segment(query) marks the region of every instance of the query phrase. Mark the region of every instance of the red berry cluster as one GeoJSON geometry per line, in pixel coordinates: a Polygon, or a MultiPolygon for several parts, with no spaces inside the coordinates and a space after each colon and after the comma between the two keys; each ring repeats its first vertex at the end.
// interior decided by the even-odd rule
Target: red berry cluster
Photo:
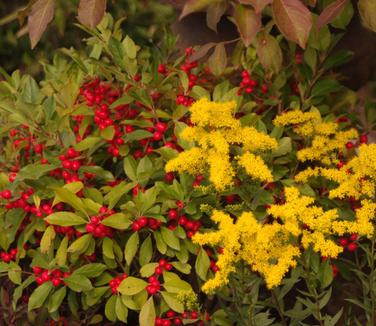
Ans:
{"type": "Polygon", "coordinates": [[[351,252],[355,252],[358,248],[357,239],[358,241],[358,235],[356,234],[351,234],[350,236],[346,237],[340,237],[338,241],[340,246],[341,246],[345,248],[349,251],[351,252]]]}
{"type": "Polygon", "coordinates": [[[137,232],[143,229],[143,228],[147,228],[147,227],[153,230],[154,230],[158,229],[161,225],[162,223],[161,221],[154,218],[143,217],[139,217],[136,221],[133,222],[131,227],[134,232],[137,232]]]}
{"type": "Polygon", "coordinates": [[[161,286],[160,285],[160,281],[159,281],[157,276],[153,275],[148,278],[148,282],[149,284],[146,288],[146,290],[149,295],[153,295],[157,294],[160,290],[161,286]]]}
{"type": "MultiPolygon", "coordinates": [[[[242,79],[239,85],[238,95],[240,95],[244,93],[247,94],[252,94],[259,85],[258,81],[252,78],[247,70],[243,70],[241,74],[242,79]]],[[[263,94],[264,94],[268,93],[269,89],[267,85],[263,84],[259,87],[259,91],[263,94]]]]}
{"type": "Polygon", "coordinates": [[[186,232],[188,238],[190,238],[199,230],[202,225],[201,221],[192,220],[181,214],[178,210],[174,209],[170,209],[168,213],[169,223],[168,222],[168,227],[171,231],[172,230],[176,229],[177,225],[179,225],[183,227],[186,232]]]}
{"type": "Polygon", "coordinates": [[[101,221],[111,215],[115,214],[115,210],[108,210],[108,208],[104,206],[102,207],[101,207],[99,212],[100,214],[96,216],[91,216],[90,221],[86,226],[86,230],[87,232],[92,234],[94,237],[99,238],[112,237],[113,235],[113,229],[109,227],[102,224],[101,221]]]}
{"type": "Polygon", "coordinates": [[[6,262],[4,263],[9,263],[11,261],[15,261],[17,256],[18,250],[19,249],[16,248],[12,249],[8,252],[3,251],[2,253],[1,251],[0,257],[1,261],[6,262]]]}
{"type": "Polygon", "coordinates": [[[164,270],[169,271],[171,271],[173,267],[168,261],[164,259],[160,259],[158,265],[155,269],[155,274],[160,275],[162,274],[164,270]]]}
{"type": "Polygon", "coordinates": [[[71,275],[70,272],[63,272],[59,269],[55,269],[51,271],[49,271],[38,266],[34,266],[33,268],[33,272],[35,275],[37,284],[40,285],[46,282],[51,281],[54,287],[57,287],[62,284],[64,285],[64,283],[63,279],[68,277],[71,275]]]}
{"type": "Polygon", "coordinates": [[[184,312],[180,314],[179,314],[171,310],[170,310],[165,313],[165,316],[157,316],[155,320],[155,326],[165,326],[180,325],[184,325],[183,320],[192,320],[197,320],[195,325],[204,325],[204,321],[202,320],[198,320],[199,316],[198,311],[184,312]]]}
{"type": "Polygon", "coordinates": [[[127,278],[127,274],[125,273],[122,274],[113,278],[109,283],[109,285],[113,294],[117,294],[118,292],[118,288],[122,281],[127,278]]]}

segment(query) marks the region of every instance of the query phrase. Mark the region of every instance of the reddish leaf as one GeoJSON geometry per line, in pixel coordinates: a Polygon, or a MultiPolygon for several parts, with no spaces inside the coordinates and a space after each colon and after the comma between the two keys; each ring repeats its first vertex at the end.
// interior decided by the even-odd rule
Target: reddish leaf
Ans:
{"type": "Polygon", "coordinates": [[[376,32],[376,1],[374,0],[359,0],[358,5],[359,11],[362,21],[363,25],[368,28],[375,32],[376,32]]]}
{"type": "Polygon", "coordinates": [[[194,54],[190,56],[188,60],[190,62],[196,61],[196,60],[200,59],[205,56],[208,52],[210,50],[215,46],[217,45],[217,43],[211,42],[206,44],[205,44],[201,46],[199,50],[193,53],[194,54]]]}
{"type": "Polygon", "coordinates": [[[179,18],[180,20],[191,13],[201,11],[209,6],[218,2],[218,0],[187,0],[184,6],[181,14],[179,18]]]}
{"type": "Polygon", "coordinates": [[[31,47],[34,48],[39,41],[48,24],[52,21],[54,14],[54,10],[55,0],[38,0],[32,7],[31,13],[28,18],[28,29],[31,42],[31,47]]]}
{"type": "Polygon", "coordinates": [[[105,13],[106,9],[106,0],[80,0],[78,11],[78,20],[84,25],[90,28],[95,28],[99,24],[103,17],[105,13]]]}
{"type": "Polygon", "coordinates": [[[257,33],[261,28],[261,14],[256,14],[254,10],[248,7],[241,5],[237,5],[235,9],[234,16],[235,22],[237,27],[245,46],[249,46],[254,39],[257,33]]]}
{"type": "Polygon", "coordinates": [[[252,5],[254,8],[256,13],[261,13],[262,11],[267,5],[271,4],[273,0],[240,0],[239,2],[243,4],[250,5],[252,5]]]}
{"type": "Polygon", "coordinates": [[[318,30],[335,19],[341,13],[348,1],[349,0],[337,0],[326,7],[322,12],[318,18],[317,25],[318,30]]]}
{"type": "Polygon", "coordinates": [[[207,25],[207,26],[214,31],[217,32],[217,25],[227,8],[227,3],[225,2],[221,2],[210,5],[208,8],[206,17],[207,25]]]}
{"type": "Polygon", "coordinates": [[[298,44],[304,49],[308,39],[310,31],[312,27],[312,16],[310,11],[302,4],[300,0],[274,0],[272,4],[273,17],[278,27],[284,36],[289,40],[294,42],[298,44]]]}

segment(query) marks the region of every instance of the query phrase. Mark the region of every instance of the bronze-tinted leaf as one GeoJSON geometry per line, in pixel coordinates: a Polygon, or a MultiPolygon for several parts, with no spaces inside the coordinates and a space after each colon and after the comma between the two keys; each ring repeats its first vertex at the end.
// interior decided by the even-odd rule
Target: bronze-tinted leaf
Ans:
{"type": "Polygon", "coordinates": [[[319,29],[332,21],[341,13],[348,1],[349,0],[336,0],[336,1],[327,6],[322,12],[319,16],[317,22],[317,28],[319,29]]]}
{"type": "Polygon", "coordinates": [[[208,65],[211,72],[216,76],[217,76],[221,75],[224,71],[227,65],[227,57],[225,48],[223,43],[218,43],[220,44],[217,44],[213,53],[209,58],[208,61],[208,65]]]}
{"type": "Polygon", "coordinates": [[[243,41],[245,46],[249,46],[254,39],[257,33],[261,28],[261,14],[256,14],[252,8],[241,5],[237,5],[235,8],[234,17],[236,25],[243,41]]]}
{"type": "Polygon", "coordinates": [[[256,45],[256,49],[258,58],[265,69],[270,70],[276,73],[280,70],[282,63],[283,58],[281,49],[277,40],[273,36],[269,35],[260,35],[257,39],[256,45]]]}
{"type": "Polygon", "coordinates": [[[312,27],[312,15],[310,11],[304,6],[300,0],[273,0],[272,6],[273,16],[276,23],[278,27],[284,36],[289,40],[294,42],[298,44],[304,49],[308,39],[310,31],[312,27]]]}
{"type": "Polygon", "coordinates": [[[55,0],[38,0],[32,7],[31,13],[28,18],[28,29],[31,42],[31,47],[34,48],[39,41],[47,26],[52,20],[54,15],[54,10],[55,0]]]}
{"type": "Polygon", "coordinates": [[[105,13],[106,9],[106,0],[80,0],[78,11],[78,20],[84,25],[90,28],[95,28],[99,24],[103,17],[105,13]]]}
{"type": "Polygon", "coordinates": [[[227,8],[227,3],[225,2],[219,2],[211,5],[207,8],[207,12],[206,16],[207,26],[214,31],[217,32],[217,25],[227,8]]]}
{"type": "Polygon", "coordinates": [[[363,25],[368,28],[375,32],[376,32],[376,1],[374,0],[359,0],[358,5],[360,16],[361,16],[363,25]]]}
{"type": "Polygon", "coordinates": [[[242,4],[248,5],[252,5],[254,8],[256,13],[261,13],[264,8],[268,5],[272,3],[273,0],[240,0],[239,2],[242,4]]]}
{"type": "Polygon", "coordinates": [[[219,0],[187,0],[184,6],[181,14],[179,18],[180,19],[181,19],[190,14],[194,12],[202,11],[210,5],[220,2],[222,2],[219,0]]]}

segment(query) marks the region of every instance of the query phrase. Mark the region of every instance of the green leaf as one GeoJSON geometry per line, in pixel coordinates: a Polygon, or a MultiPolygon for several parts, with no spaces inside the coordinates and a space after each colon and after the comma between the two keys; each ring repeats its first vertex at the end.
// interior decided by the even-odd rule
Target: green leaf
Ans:
{"type": "Polygon", "coordinates": [[[175,261],[177,262],[172,262],[171,265],[179,271],[185,274],[189,274],[191,271],[191,265],[187,263],[183,263],[179,261],[175,261]]]}
{"type": "Polygon", "coordinates": [[[29,299],[28,306],[28,311],[39,308],[43,305],[47,298],[53,288],[53,284],[49,281],[45,283],[42,283],[44,284],[38,286],[31,295],[29,299]]]}
{"type": "Polygon", "coordinates": [[[17,173],[17,178],[16,176],[15,182],[19,182],[25,180],[37,180],[41,177],[48,172],[53,170],[56,169],[56,166],[48,164],[43,164],[33,163],[35,164],[30,164],[24,167],[17,173]]]}
{"type": "Polygon", "coordinates": [[[68,249],[68,252],[74,253],[75,252],[83,253],[88,247],[92,239],[92,235],[90,234],[86,234],[80,237],[71,244],[68,249]]]}
{"type": "Polygon", "coordinates": [[[142,266],[140,270],[140,275],[143,277],[148,277],[154,274],[155,270],[155,269],[158,265],[158,263],[147,263],[142,266]]]}
{"type": "Polygon", "coordinates": [[[134,182],[132,183],[121,182],[121,183],[112,188],[110,192],[106,195],[104,199],[108,204],[108,208],[111,209],[116,205],[123,195],[127,194],[130,190],[134,188],[135,184],[134,182]]]}
{"type": "Polygon", "coordinates": [[[45,231],[42,237],[40,244],[40,249],[42,253],[46,253],[49,249],[56,235],[55,231],[53,226],[49,226],[45,231]]]}
{"type": "Polygon", "coordinates": [[[59,202],[63,202],[82,212],[86,215],[88,215],[86,211],[85,206],[82,201],[76,194],[65,187],[57,189],[55,189],[56,196],[54,200],[53,205],[57,204],[59,202]]]}
{"type": "Polygon", "coordinates": [[[172,309],[172,310],[179,313],[183,313],[184,311],[184,305],[178,300],[176,295],[163,291],[160,292],[167,305],[172,309]]]}
{"type": "Polygon", "coordinates": [[[156,316],[153,298],[153,296],[151,296],[143,306],[140,312],[139,317],[139,325],[142,326],[149,326],[154,325],[156,316]]]}
{"type": "Polygon", "coordinates": [[[64,299],[66,295],[66,286],[62,287],[53,294],[49,300],[48,305],[48,309],[49,313],[53,313],[53,312],[57,311],[64,299]]]}
{"type": "Polygon", "coordinates": [[[98,143],[102,141],[102,138],[98,137],[91,136],[87,137],[78,143],[75,147],[76,150],[79,151],[83,151],[85,150],[94,148],[98,143]]]}
{"type": "Polygon", "coordinates": [[[67,253],[68,244],[69,240],[67,236],[63,238],[57,251],[55,256],[57,265],[62,266],[66,265],[67,253]]]}
{"type": "Polygon", "coordinates": [[[140,279],[130,276],[123,280],[119,286],[118,289],[119,292],[125,295],[130,295],[128,296],[134,295],[140,292],[145,289],[148,285],[148,283],[141,279],[140,279]]]}
{"type": "Polygon", "coordinates": [[[135,59],[137,54],[137,47],[132,39],[127,35],[123,41],[123,43],[127,56],[131,59],[135,59]]]}
{"type": "Polygon", "coordinates": [[[285,155],[292,152],[292,145],[291,138],[289,137],[282,137],[278,142],[278,148],[272,152],[273,157],[277,157],[285,155]]]}
{"type": "Polygon", "coordinates": [[[117,213],[112,215],[102,220],[102,224],[115,229],[122,230],[126,230],[131,224],[132,223],[126,215],[122,213],[117,213]]]}
{"type": "Polygon", "coordinates": [[[127,322],[128,310],[128,308],[124,305],[120,296],[117,296],[116,298],[116,302],[115,309],[116,315],[119,320],[125,323],[127,322]]]}
{"type": "Polygon", "coordinates": [[[115,132],[114,126],[108,126],[108,127],[100,131],[100,136],[106,140],[112,140],[114,138],[115,132]]]}
{"type": "Polygon", "coordinates": [[[72,274],[72,275],[64,279],[65,284],[71,289],[76,292],[88,291],[92,289],[93,287],[89,279],[86,277],[82,275],[75,273],[72,274]]]}
{"type": "Polygon", "coordinates": [[[106,318],[113,322],[115,322],[117,318],[116,313],[116,306],[117,296],[111,296],[107,302],[106,301],[105,310],[105,314],[106,318]]]}
{"type": "Polygon", "coordinates": [[[197,257],[195,264],[195,269],[197,274],[201,279],[205,281],[207,277],[208,270],[210,265],[210,260],[206,252],[206,251],[201,248],[197,257]]]}
{"type": "Polygon", "coordinates": [[[178,250],[180,250],[180,243],[179,238],[175,235],[173,231],[165,227],[161,227],[161,231],[162,237],[166,244],[173,249],[178,250]]]}
{"type": "Polygon", "coordinates": [[[192,289],[189,283],[180,279],[175,273],[176,276],[177,277],[166,281],[163,285],[164,289],[171,293],[178,293],[187,291],[191,291],[192,289]]]}
{"type": "Polygon", "coordinates": [[[114,60],[115,64],[117,64],[120,68],[124,70],[126,69],[125,65],[124,56],[125,58],[124,48],[123,44],[118,40],[112,37],[111,37],[108,45],[109,49],[110,52],[114,60]]]}
{"type": "Polygon", "coordinates": [[[137,181],[137,163],[135,159],[131,156],[128,156],[124,158],[123,162],[123,166],[125,174],[133,181],[137,181]]]}
{"type": "Polygon", "coordinates": [[[105,238],[103,241],[103,255],[108,258],[110,259],[114,259],[115,258],[113,248],[113,243],[112,239],[108,238],[105,238]]]}
{"type": "Polygon", "coordinates": [[[140,265],[142,266],[150,262],[151,258],[152,258],[153,250],[151,238],[150,234],[144,241],[141,246],[140,248],[139,261],[140,265]]]}
{"type": "Polygon", "coordinates": [[[53,225],[65,226],[69,226],[80,225],[88,223],[85,219],[78,215],[70,212],[57,212],[51,214],[44,219],[49,223],[53,225]]]}
{"type": "Polygon", "coordinates": [[[101,263],[92,263],[83,266],[75,270],[74,274],[79,274],[90,278],[99,277],[107,268],[107,266],[101,263]]]}
{"type": "Polygon", "coordinates": [[[330,261],[324,261],[320,266],[319,272],[318,273],[318,277],[321,284],[321,286],[323,289],[327,287],[332,283],[333,279],[333,271],[332,267],[329,262],[330,261]]]}
{"type": "Polygon", "coordinates": [[[139,245],[139,237],[138,232],[136,232],[131,235],[126,244],[124,252],[125,259],[128,265],[129,266],[130,266],[134,257],[137,252],[139,245]]]}

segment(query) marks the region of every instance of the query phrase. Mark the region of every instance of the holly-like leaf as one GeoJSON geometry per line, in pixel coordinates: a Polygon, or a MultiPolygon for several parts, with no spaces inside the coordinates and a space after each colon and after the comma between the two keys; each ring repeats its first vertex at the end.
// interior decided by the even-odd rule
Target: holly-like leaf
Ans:
{"type": "Polygon", "coordinates": [[[78,20],[84,25],[90,28],[95,28],[99,24],[103,17],[105,13],[106,7],[106,0],[81,0],[79,4],[78,13],[78,20]]]}
{"type": "Polygon", "coordinates": [[[348,3],[348,0],[336,0],[336,1],[327,6],[321,13],[318,18],[317,23],[317,28],[319,29],[333,21],[342,11],[347,3],[348,3]]]}
{"type": "Polygon", "coordinates": [[[257,32],[261,29],[261,14],[257,14],[252,8],[241,5],[237,5],[235,8],[234,17],[236,25],[245,46],[249,46],[256,36],[257,32]]]}
{"type": "Polygon", "coordinates": [[[29,35],[31,42],[31,48],[33,49],[39,41],[47,26],[53,19],[54,13],[55,0],[38,0],[32,7],[31,13],[28,17],[28,27],[29,35]]]}
{"type": "Polygon", "coordinates": [[[310,31],[312,27],[312,15],[308,8],[304,6],[300,0],[274,0],[272,4],[273,17],[279,29],[282,33],[287,39],[296,43],[303,48],[305,48],[309,35],[310,31]]]}
{"type": "Polygon", "coordinates": [[[113,228],[121,230],[125,230],[130,226],[131,222],[127,216],[122,213],[117,213],[105,218],[107,219],[102,220],[102,224],[113,228]]]}

